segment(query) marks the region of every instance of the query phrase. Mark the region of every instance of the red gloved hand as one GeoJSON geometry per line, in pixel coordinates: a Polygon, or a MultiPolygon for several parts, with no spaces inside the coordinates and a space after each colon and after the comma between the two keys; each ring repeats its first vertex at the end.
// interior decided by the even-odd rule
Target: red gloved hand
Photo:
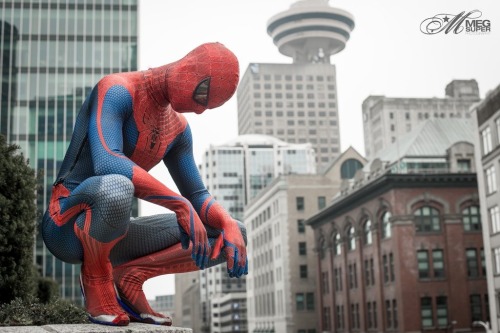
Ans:
{"type": "Polygon", "coordinates": [[[224,226],[222,231],[215,243],[213,251],[211,255],[211,259],[215,259],[219,256],[221,251],[224,250],[227,262],[228,273],[230,277],[238,277],[248,274],[248,264],[246,248],[241,232],[236,222],[232,221],[224,226]]]}
{"type": "MultiPolygon", "coordinates": [[[[211,250],[207,235],[206,229],[198,216],[192,207],[190,207],[190,212],[189,217],[183,216],[185,219],[188,218],[190,219],[184,223],[179,223],[179,227],[181,234],[181,244],[183,249],[188,249],[191,241],[192,245],[192,258],[200,269],[204,269],[208,262],[209,254],[211,250]]],[[[182,221],[181,220],[178,215],[178,221],[182,221]]]]}

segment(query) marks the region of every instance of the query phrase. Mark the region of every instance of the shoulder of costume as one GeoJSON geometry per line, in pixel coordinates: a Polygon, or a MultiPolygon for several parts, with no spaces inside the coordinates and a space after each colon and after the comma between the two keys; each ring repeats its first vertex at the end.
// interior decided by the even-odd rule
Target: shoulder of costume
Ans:
{"type": "Polygon", "coordinates": [[[102,92],[104,92],[108,91],[111,87],[118,86],[124,87],[129,93],[132,93],[133,86],[133,82],[129,76],[124,73],[118,73],[114,74],[110,74],[105,76],[99,80],[98,85],[99,89],[105,90],[102,92]]]}

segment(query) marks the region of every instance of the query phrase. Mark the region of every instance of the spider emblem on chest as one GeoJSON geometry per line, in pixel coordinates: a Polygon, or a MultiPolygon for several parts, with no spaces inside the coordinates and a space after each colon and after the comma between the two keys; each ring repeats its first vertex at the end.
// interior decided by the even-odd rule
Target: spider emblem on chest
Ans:
{"type": "Polygon", "coordinates": [[[146,128],[145,148],[145,150],[149,150],[151,152],[156,148],[155,155],[161,147],[161,136],[164,128],[160,128],[156,119],[151,114],[145,113],[142,118],[142,121],[146,128]]]}

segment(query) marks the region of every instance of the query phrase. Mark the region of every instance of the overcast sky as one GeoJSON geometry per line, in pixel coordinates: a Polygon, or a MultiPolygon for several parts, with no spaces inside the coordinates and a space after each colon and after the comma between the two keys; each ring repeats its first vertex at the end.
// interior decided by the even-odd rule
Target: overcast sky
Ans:
{"type": "MultiPolygon", "coordinates": [[[[500,83],[500,0],[444,0],[440,1],[428,0],[332,0],[329,5],[346,10],[354,16],[356,26],[344,50],[330,59],[336,67],[340,131],[342,151],[351,145],[363,154],[364,148],[361,109],[362,101],[370,95],[383,95],[393,97],[444,97],[445,86],[453,79],[477,79],[481,97],[500,83]],[[487,34],[443,33],[428,35],[421,32],[420,25],[427,18],[440,14],[454,15],[478,9],[482,15],[479,19],[491,21],[491,32],[487,34]]],[[[176,61],[198,45],[207,42],[221,42],[234,52],[240,61],[240,73],[243,74],[250,63],[291,63],[291,59],[280,54],[266,31],[267,22],[272,16],[289,8],[296,1],[286,0],[192,0],[176,1],[154,0],[139,0],[140,21],[139,26],[139,66],[141,70],[176,61]]],[[[237,105],[235,96],[223,106],[200,115],[188,115],[193,134],[195,160],[200,164],[202,153],[212,144],[221,144],[237,136],[237,105]]],[[[153,279],[144,287],[148,298],[164,294],[174,293],[173,277],[153,279]]],[[[152,173],[171,187],[171,182],[164,168],[155,168],[152,173]]],[[[148,204],[142,206],[142,214],[149,215],[162,211],[148,204]]]]}

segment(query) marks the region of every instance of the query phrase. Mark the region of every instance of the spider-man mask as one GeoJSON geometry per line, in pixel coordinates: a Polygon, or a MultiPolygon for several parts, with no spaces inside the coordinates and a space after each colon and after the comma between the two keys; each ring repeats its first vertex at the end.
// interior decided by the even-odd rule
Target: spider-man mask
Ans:
{"type": "Polygon", "coordinates": [[[167,73],[167,92],[168,98],[173,109],[178,112],[192,112],[201,113],[206,110],[218,107],[225,103],[235,93],[239,78],[239,66],[238,61],[235,55],[223,45],[219,43],[206,43],[196,48],[180,60],[172,64],[167,73]]]}

